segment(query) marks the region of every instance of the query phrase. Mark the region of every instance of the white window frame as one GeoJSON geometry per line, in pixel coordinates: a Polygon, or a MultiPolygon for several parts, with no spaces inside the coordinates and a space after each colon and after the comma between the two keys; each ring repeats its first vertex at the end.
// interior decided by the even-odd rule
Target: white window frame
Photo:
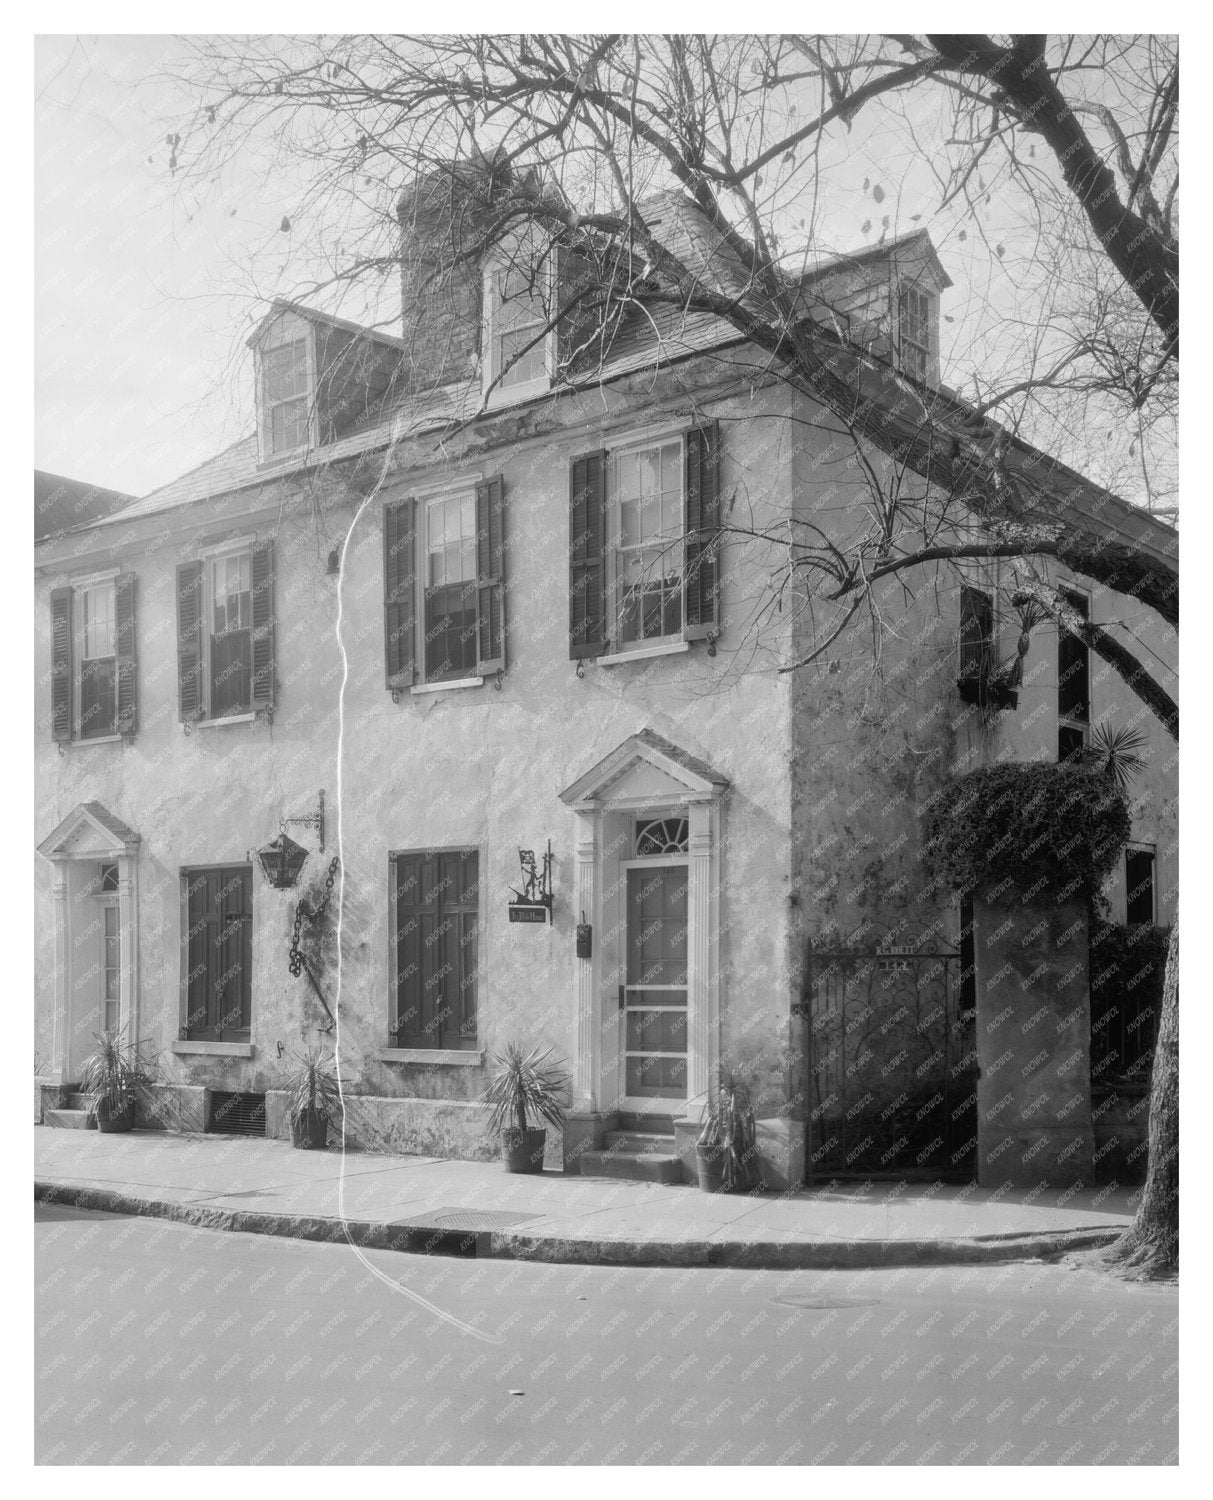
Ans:
{"type": "Polygon", "coordinates": [[[110,587],[113,610],[113,658],[115,662],[115,722],[117,718],[117,647],[116,582],[121,570],[113,568],[73,577],[69,580],[72,591],[72,683],[72,743],[88,744],[108,742],[121,737],[113,727],[104,735],[83,736],[82,678],[84,661],[84,625],[82,597],[86,591],[106,585],[110,587]]]}
{"type": "MultiPolygon", "coordinates": [[[[504,272],[519,269],[519,257],[500,254],[486,261],[483,268],[482,299],[482,390],[490,407],[511,404],[550,392],[552,386],[557,358],[556,327],[548,327],[543,344],[543,373],[523,383],[504,385],[500,382],[501,365],[495,313],[498,305],[497,278],[504,272]]],[[[550,251],[536,279],[546,278],[549,305],[555,288],[555,251],[550,251]]],[[[541,314],[534,326],[539,326],[545,321],[541,314]]]]}
{"type": "Polygon", "coordinates": [[[464,677],[429,680],[426,656],[427,644],[426,636],[425,595],[428,581],[429,535],[429,515],[431,507],[454,500],[470,503],[472,520],[473,576],[468,582],[474,590],[476,585],[476,490],[479,480],[479,476],[451,485],[433,487],[414,493],[418,519],[414,576],[415,654],[418,680],[410,691],[414,693],[426,693],[452,688],[481,686],[484,678],[475,674],[474,665],[464,677]]]}
{"type": "Polygon", "coordinates": [[[293,335],[274,342],[270,333],[257,345],[256,362],[256,385],[260,463],[265,464],[279,463],[319,445],[316,395],[317,387],[317,364],[314,324],[296,314],[282,313],[275,326],[275,331],[292,325],[285,321],[291,317],[304,326],[301,332],[296,326],[293,335]],[[305,344],[307,364],[307,389],[305,396],[307,407],[306,437],[303,442],[289,449],[275,450],[273,443],[272,408],[288,403],[268,403],[266,387],[265,356],[269,352],[290,347],[298,343],[305,344]]]}
{"type": "MultiPolygon", "coordinates": [[[[243,554],[247,555],[250,587],[250,631],[251,635],[252,553],[256,538],[250,534],[202,549],[198,555],[203,568],[203,639],[202,652],[204,663],[207,710],[207,718],[199,722],[204,726],[244,722],[256,717],[251,700],[246,708],[219,715],[213,713],[213,669],[211,644],[215,626],[213,579],[213,564],[243,554]]],[[[250,700],[252,684],[252,673],[250,665],[250,700]]]]}
{"type": "Polygon", "coordinates": [[[686,430],[684,425],[673,425],[634,434],[623,444],[609,448],[606,467],[606,588],[609,648],[600,661],[604,663],[631,660],[689,650],[689,643],[685,640],[686,611],[686,430]],[[619,559],[622,543],[622,518],[618,469],[620,460],[643,450],[661,447],[674,441],[679,443],[678,471],[680,476],[679,533],[677,544],[682,550],[679,564],[680,622],[677,634],[665,634],[623,643],[620,638],[620,622],[622,599],[619,559]]]}
{"type": "Polygon", "coordinates": [[[898,282],[896,305],[898,332],[898,364],[902,371],[925,384],[936,384],[935,318],[937,295],[919,281],[905,281],[898,282]],[[903,301],[910,296],[921,298],[924,305],[922,316],[924,341],[912,336],[906,330],[911,321],[903,312],[903,301]],[[907,348],[922,356],[923,367],[921,371],[911,367],[904,354],[907,348]]]}

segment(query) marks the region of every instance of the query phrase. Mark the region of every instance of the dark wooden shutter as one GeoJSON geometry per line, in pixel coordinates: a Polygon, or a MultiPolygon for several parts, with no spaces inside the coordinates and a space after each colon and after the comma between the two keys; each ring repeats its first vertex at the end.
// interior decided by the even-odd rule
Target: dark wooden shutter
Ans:
{"type": "Polygon", "coordinates": [[[179,720],[186,722],[205,718],[207,698],[205,676],[203,585],[203,564],[198,562],[178,564],[176,572],[177,590],[177,637],[179,720]]]}
{"type": "Polygon", "coordinates": [[[394,856],[395,958],[395,1013],[391,1028],[395,1045],[406,1048],[444,1048],[470,1050],[476,1047],[476,1008],[478,932],[478,854],[476,850],[405,853],[394,856]]]}
{"type": "Polygon", "coordinates": [[[597,658],[606,650],[605,590],[606,498],[606,451],[598,450],[573,458],[570,467],[570,659],[597,658]]]}
{"type": "Polygon", "coordinates": [[[275,562],[273,541],[254,544],[251,555],[252,661],[252,685],[251,702],[254,710],[273,710],[275,701],[276,669],[275,592],[275,562]]]}
{"type": "Polygon", "coordinates": [[[73,728],[72,701],[72,588],[65,587],[51,590],[52,647],[51,680],[52,714],[52,738],[56,741],[71,741],[73,728]]]}
{"type": "Polygon", "coordinates": [[[686,529],[685,612],[684,636],[688,641],[719,635],[720,538],[719,467],[719,431],[717,423],[712,422],[703,427],[690,429],[685,437],[685,525],[686,529]]]}
{"type": "Polygon", "coordinates": [[[476,487],[477,563],[477,674],[486,675],[505,670],[506,664],[505,591],[505,524],[502,479],[498,476],[476,487]]]}
{"type": "Polygon", "coordinates": [[[137,682],[135,592],[135,574],[120,574],[115,581],[115,622],[116,690],[116,719],[115,732],[124,735],[134,735],[137,727],[137,682]]]}
{"type": "Polygon", "coordinates": [[[962,584],[960,599],[960,652],[959,675],[962,680],[980,681],[985,679],[994,667],[994,613],[992,596],[986,591],[962,584]]]}
{"type": "Polygon", "coordinates": [[[413,685],[415,676],[415,501],[410,499],[385,507],[383,528],[384,546],[384,617],[386,686],[392,690],[408,689],[413,685]]]}

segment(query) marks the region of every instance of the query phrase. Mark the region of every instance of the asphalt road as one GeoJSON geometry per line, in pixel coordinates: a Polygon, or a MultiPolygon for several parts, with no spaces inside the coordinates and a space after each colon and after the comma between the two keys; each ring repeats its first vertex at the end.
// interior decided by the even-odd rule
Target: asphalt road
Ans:
{"type": "Polygon", "coordinates": [[[1128,1286],[1088,1272],[1033,1264],[855,1272],[619,1269],[417,1257],[197,1229],[168,1222],[36,1207],[36,1461],[42,1464],[957,1464],[1174,1464],[1177,1460],[1177,1290],[1170,1286],[1128,1286]]]}

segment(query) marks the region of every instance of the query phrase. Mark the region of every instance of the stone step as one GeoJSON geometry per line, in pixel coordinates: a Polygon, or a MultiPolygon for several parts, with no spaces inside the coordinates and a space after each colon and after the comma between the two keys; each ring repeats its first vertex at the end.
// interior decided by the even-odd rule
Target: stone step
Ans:
{"type": "Polygon", "coordinates": [[[86,1110],[90,1109],[91,1096],[85,1093],[72,1092],[66,1095],[66,1101],[63,1107],[74,1111],[79,1110],[86,1110]]]}
{"type": "Polygon", "coordinates": [[[51,1127],[73,1129],[85,1129],[96,1128],[95,1120],[89,1111],[82,1109],[49,1109],[44,1112],[44,1124],[51,1127]]]}
{"type": "Polygon", "coordinates": [[[604,1133],[604,1149],[637,1154],[646,1154],[655,1153],[663,1155],[671,1154],[673,1143],[673,1135],[657,1134],[631,1130],[615,1130],[604,1133]]]}
{"type": "Polygon", "coordinates": [[[676,1155],[651,1152],[632,1152],[619,1150],[586,1151],[580,1157],[580,1173],[584,1176],[613,1178],[670,1185],[682,1182],[682,1163],[676,1155]]]}

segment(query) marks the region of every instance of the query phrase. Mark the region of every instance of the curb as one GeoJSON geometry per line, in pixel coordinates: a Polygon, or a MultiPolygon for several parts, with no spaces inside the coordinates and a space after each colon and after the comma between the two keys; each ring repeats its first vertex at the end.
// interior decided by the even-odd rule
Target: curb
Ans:
{"type": "Polygon", "coordinates": [[[116,1189],[35,1180],[34,1201],[83,1209],[157,1218],[218,1231],[259,1234],[322,1243],[347,1243],[367,1249],[552,1263],[684,1268],[731,1268],[760,1270],[897,1268],[936,1265],[976,1265],[1028,1260],[1051,1260],[1068,1253],[1101,1248],[1114,1242],[1124,1230],[1114,1227],[982,1238],[898,1240],[739,1241],[578,1239],[513,1231],[473,1231],[436,1228],[432,1225],[301,1216],[214,1208],[145,1197],[116,1189]]]}

